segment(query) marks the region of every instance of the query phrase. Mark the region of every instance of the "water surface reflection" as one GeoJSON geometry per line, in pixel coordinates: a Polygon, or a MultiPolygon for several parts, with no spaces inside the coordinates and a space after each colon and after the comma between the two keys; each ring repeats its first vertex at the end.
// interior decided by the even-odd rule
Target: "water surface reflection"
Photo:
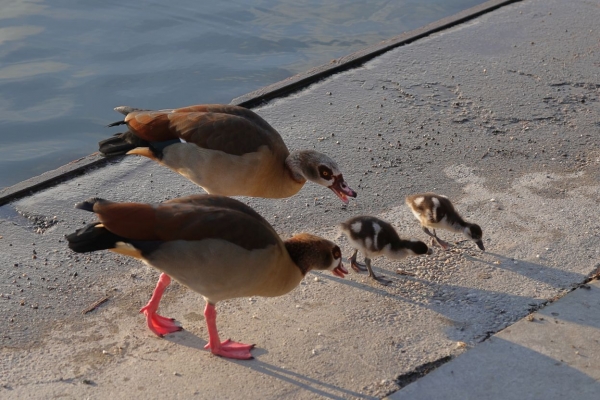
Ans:
{"type": "Polygon", "coordinates": [[[361,1],[333,0],[323,4],[319,1],[259,0],[222,2],[189,0],[176,2],[142,0],[134,2],[89,0],[84,2],[69,0],[47,2],[43,1],[5,0],[0,7],[0,176],[0,189],[57,167],[96,151],[97,143],[109,133],[103,126],[115,119],[114,106],[125,105],[147,108],[166,108],[206,102],[225,103],[236,97],[382,40],[421,26],[482,2],[478,0],[447,0],[361,1]]]}

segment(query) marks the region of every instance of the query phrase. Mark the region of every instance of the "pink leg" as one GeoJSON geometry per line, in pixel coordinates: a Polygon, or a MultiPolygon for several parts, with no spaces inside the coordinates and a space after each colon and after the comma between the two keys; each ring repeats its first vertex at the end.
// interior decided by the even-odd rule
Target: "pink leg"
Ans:
{"type": "Polygon", "coordinates": [[[166,334],[182,330],[183,328],[173,323],[174,319],[161,316],[156,313],[163,294],[165,290],[172,280],[167,274],[162,273],[156,286],[153,292],[153,294],[149,302],[139,312],[145,314],[148,328],[158,336],[162,337],[166,334]]]}
{"type": "Polygon", "coordinates": [[[249,351],[255,346],[231,341],[229,338],[221,343],[216,326],[216,319],[217,313],[214,305],[207,302],[204,313],[207,325],[209,336],[209,343],[205,347],[206,349],[210,349],[213,354],[228,358],[237,359],[250,359],[254,357],[249,351]]]}

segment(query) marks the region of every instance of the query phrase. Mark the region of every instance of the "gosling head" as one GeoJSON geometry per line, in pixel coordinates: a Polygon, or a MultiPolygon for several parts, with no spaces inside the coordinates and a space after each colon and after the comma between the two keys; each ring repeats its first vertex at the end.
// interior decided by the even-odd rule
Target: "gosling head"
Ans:
{"type": "Polygon", "coordinates": [[[482,230],[480,226],[476,224],[470,224],[464,229],[464,233],[467,238],[474,241],[480,250],[485,251],[485,248],[482,241],[482,230]]]}

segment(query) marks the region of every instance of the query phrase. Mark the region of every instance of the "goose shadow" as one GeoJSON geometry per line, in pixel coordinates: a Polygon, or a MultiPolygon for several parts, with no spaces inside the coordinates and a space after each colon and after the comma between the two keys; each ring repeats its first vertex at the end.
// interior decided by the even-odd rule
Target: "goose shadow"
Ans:
{"type": "MultiPolygon", "coordinates": [[[[376,399],[376,397],[369,396],[304,375],[285,368],[278,367],[260,360],[258,358],[269,353],[264,349],[255,347],[252,351],[254,359],[246,360],[239,360],[223,358],[223,360],[271,377],[275,378],[318,396],[325,398],[338,400],[347,399],[348,397],[366,399],[376,399]]],[[[175,344],[207,352],[204,347],[207,343],[207,341],[184,329],[184,330],[170,334],[165,336],[164,339],[175,344]]]]}
{"type": "MultiPolygon", "coordinates": [[[[183,328],[181,331],[175,332],[165,336],[162,338],[175,344],[187,347],[198,350],[207,351],[205,347],[208,343],[207,341],[201,338],[195,334],[183,328]]],[[[268,353],[267,351],[261,348],[255,347],[252,350],[252,355],[255,357],[263,355],[268,353]]]]}
{"type": "Polygon", "coordinates": [[[444,330],[448,339],[455,341],[480,342],[536,310],[549,300],[544,298],[536,298],[533,292],[529,295],[515,294],[487,289],[436,282],[414,276],[404,276],[400,279],[395,278],[390,286],[381,286],[376,283],[363,283],[347,279],[342,279],[321,273],[322,279],[381,296],[432,311],[440,316],[436,317],[446,326],[444,330]],[[390,287],[397,286],[403,280],[419,282],[421,286],[419,290],[427,293],[422,300],[410,295],[410,286],[406,289],[408,293],[389,292],[390,287]]]}
{"type": "Polygon", "coordinates": [[[539,263],[532,262],[505,256],[497,253],[490,252],[486,252],[487,255],[494,257],[501,262],[498,264],[465,254],[464,256],[467,260],[487,265],[495,269],[500,268],[504,270],[524,276],[532,280],[545,283],[559,289],[571,287],[583,282],[589,276],[579,273],[567,271],[539,263]]]}
{"type": "MultiPolygon", "coordinates": [[[[391,278],[392,282],[389,286],[382,286],[374,281],[368,283],[347,279],[340,279],[323,273],[319,274],[323,280],[331,281],[386,298],[423,308],[434,312],[440,315],[440,319],[449,326],[444,330],[448,338],[457,341],[472,341],[479,342],[485,340],[491,335],[503,329],[541,307],[548,302],[548,298],[538,298],[535,292],[514,294],[469,286],[454,285],[449,283],[432,281],[416,276],[391,277],[389,269],[374,268],[378,273],[383,272],[384,278],[391,278]],[[421,286],[419,290],[428,292],[422,300],[410,295],[410,287],[404,289],[405,293],[392,292],[387,288],[396,286],[403,281],[419,282],[421,286]]],[[[465,261],[475,261],[485,264],[494,269],[505,269],[491,261],[463,254],[465,261]]],[[[579,274],[566,272],[562,279],[567,279],[571,282],[580,282],[584,277],[579,274]]],[[[501,258],[504,264],[515,265],[512,258],[506,257],[492,253],[495,258],[501,258]],[[511,260],[510,264],[505,261],[511,260]]],[[[562,288],[556,281],[552,287],[562,288]]],[[[519,268],[509,270],[519,274],[519,268]]],[[[545,267],[541,265],[534,265],[539,270],[545,267]]],[[[535,280],[535,274],[530,279],[535,280]]],[[[551,282],[549,278],[545,281],[551,282]]]]}
{"type": "MultiPolygon", "coordinates": [[[[349,398],[376,399],[377,397],[370,396],[315,379],[288,369],[281,368],[259,360],[251,360],[251,363],[239,363],[239,364],[256,372],[261,373],[280,380],[296,386],[301,389],[306,390],[316,395],[324,398],[340,400],[349,398]]],[[[232,362],[238,363],[237,361],[232,362]]]]}

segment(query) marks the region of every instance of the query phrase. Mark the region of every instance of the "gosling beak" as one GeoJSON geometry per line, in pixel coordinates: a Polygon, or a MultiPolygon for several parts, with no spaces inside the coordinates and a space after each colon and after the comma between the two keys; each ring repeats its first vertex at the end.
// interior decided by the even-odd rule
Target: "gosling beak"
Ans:
{"type": "Polygon", "coordinates": [[[348,196],[354,198],[358,195],[355,191],[350,188],[344,180],[341,174],[334,177],[334,181],[332,185],[328,187],[346,204],[349,202],[348,196]]]}
{"type": "Polygon", "coordinates": [[[475,242],[478,247],[480,250],[485,251],[485,250],[482,240],[479,240],[475,242]]]}

